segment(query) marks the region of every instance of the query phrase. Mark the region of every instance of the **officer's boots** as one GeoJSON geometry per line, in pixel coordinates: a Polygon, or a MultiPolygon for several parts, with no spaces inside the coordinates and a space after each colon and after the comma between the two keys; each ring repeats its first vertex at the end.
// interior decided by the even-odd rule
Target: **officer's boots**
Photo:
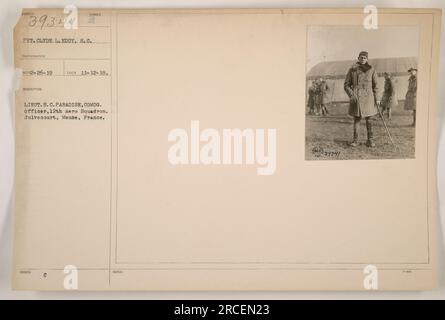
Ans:
{"type": "Polygon", "coordinates": [[[371,147],[371,148],[376,146],[373,140],[372,124],[371,119],[366,119],[367,136],[367,140],[366,145],[367,147],[371,147]]]}
{"type": "Polygon", "coordinates": [[[348,144],[352,147],[355,147],[359,145],[358,140],[358,132],[360,121],[358,119],[354,119],[353,132],[353,141],[348,144]]]}

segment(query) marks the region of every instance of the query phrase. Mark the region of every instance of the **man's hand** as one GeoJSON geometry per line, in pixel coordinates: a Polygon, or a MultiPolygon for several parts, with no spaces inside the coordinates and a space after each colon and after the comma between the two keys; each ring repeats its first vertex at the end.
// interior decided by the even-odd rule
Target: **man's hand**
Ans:
{"type": "Polygon", "coordinates": [[[355,93],[352,93],[350,96],[350,101],[354,103],[356,103],[358,100],[357,95],[356,97],[355,93]]]}

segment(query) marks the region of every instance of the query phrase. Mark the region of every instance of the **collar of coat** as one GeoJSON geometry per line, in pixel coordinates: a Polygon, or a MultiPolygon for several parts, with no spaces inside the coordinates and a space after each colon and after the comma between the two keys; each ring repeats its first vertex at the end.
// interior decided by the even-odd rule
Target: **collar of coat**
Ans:
{"type": "Polygon", "coordinates": [[[353,65],[353,67],[355,70],[360,69],[361,71],[366,73],[366,72],[372,68],[372,66],[368,64],[370,63],[361,64],[358,62],[355,63],[357,64],[353,65]]]}

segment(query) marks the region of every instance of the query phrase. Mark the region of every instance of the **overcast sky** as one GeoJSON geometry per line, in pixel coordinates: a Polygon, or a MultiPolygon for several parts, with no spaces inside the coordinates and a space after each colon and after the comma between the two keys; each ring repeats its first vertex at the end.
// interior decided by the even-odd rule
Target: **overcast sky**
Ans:
{"type": "Polygon", "coordinates": [[[351,60],[356,59],[360,51],[369,51],[369,59],[376,58],[399,57],[418,57],[419,33],[419,29],[415,26],[388,26],[380,27],[376,30],[367,30],[360,26],[308,26],[308,33],[307,70],[322,61],[345,60],[351,60]]]}

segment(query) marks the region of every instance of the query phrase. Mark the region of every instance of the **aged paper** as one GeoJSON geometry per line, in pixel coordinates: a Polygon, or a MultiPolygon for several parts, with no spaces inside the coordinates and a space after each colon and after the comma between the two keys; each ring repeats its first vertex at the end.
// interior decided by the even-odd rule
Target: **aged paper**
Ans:
{"type": "Polygon", "coordinates": [[[436,169],[438,66],[441,11],[433,9],[379,9],[377,29],[365,29],[363,9],[126,10],[81,9],[65,13],[63,9],[25,9],[14,31],[16,67],[23,72],[16,94],[16,161],[13,289],[25,290],[428,290],[436,287],[436,169]]]}

